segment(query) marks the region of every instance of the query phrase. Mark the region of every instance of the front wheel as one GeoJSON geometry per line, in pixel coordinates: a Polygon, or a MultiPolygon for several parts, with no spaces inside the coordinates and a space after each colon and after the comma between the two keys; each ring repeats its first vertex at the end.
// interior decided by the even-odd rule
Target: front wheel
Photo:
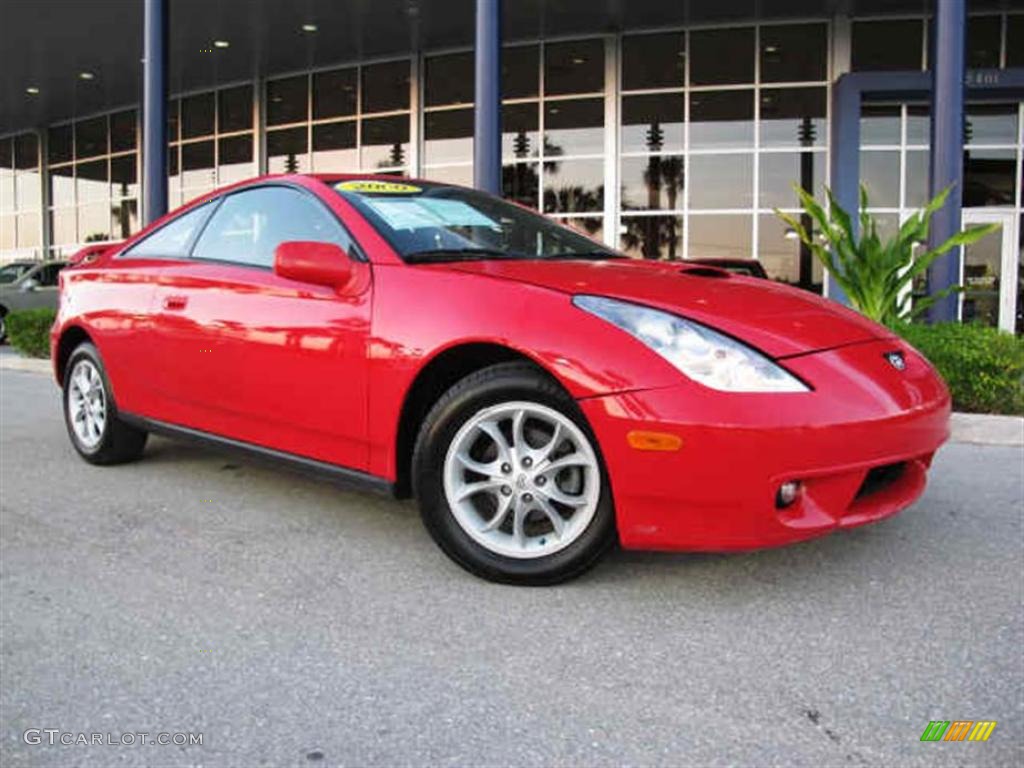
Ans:
{"type": "Polygon", "coordinates": [[[91,343],[83,342],[73,351],[66,366],[63,389],[63,402],[66,425],[73,447],[88,462],[100,465],[123,463],[136,459],[142,454],[148,434],[131,426],[119,419],[109,382],[97,349],[91,343]]]}
{"type": "Polygon", "coordinates": [[[574,401],[533,366],[518,363],[496,365],[468,376],[450,389],[432,409],[421,430],[414,455],[414,480],[426,529],[450,557],[467,570],[493,581],[539,585],[568,580],[592,566],[614,540],[614,515],[607,480],[596,442],[574,401]]]}

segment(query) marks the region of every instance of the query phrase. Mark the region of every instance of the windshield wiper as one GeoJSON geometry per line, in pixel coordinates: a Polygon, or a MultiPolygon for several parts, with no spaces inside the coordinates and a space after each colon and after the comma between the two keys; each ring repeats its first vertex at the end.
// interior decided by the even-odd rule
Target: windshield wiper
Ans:
{"type": "Polygon", "coordinates": [[[405,263],[424,263],[454,261],[463,261],[494,258],[507,259],[520,259],[531,258],[525,254],[494,249],[478,248],[456,248],[452,249],[440,249],[416,251],[403,255],[405,263]]]}

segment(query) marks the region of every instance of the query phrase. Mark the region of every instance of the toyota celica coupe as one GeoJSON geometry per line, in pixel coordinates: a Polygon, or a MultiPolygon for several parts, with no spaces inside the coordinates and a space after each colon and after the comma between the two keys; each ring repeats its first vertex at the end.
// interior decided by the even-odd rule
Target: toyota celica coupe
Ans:
{"type": "Polygon", "coordinates": [[[625,548],[672,550],[744,550],[790,543],[890,517],[920,497],[932,457],[948,435],[950,395],[930,363],[889,331],[840,305],[800,290],[704,265],[634,260],[523,207],[471,189],[384,176],[291,175],[256,179],[206,195],[161,219],[119,247],[62,272],[59,314],[52,332],[52,358],[71,444],[87,462],[112,465],[141,457],[149,432],[205,440],[417,499],[426,529],[454,562],[489,580],[542,585],[568,579],[590,567],[616,540],[625,548]]]}

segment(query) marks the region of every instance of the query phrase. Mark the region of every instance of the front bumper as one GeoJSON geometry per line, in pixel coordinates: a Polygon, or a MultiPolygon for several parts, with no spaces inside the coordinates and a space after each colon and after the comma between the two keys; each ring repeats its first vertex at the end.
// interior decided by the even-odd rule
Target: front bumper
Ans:
{"type": "Polygon", "coordinates": [[[579,402],[601,445],[611,482],[620,540],[626,548],[682,550],[739,550],[781,545],[868,523],[893,515],[916,500],[924,490],[926,472],[937,449],[949,436],[950,397],[935,370],[910,346],[894,339],[868,342],[787,359],[783,364],[815,388],[809,393],[744,394],[719,392],[688,382],[673,387],[588,398],[579,402]],[[679,450],[668,452],[638,450],[630,446],[626,437],[635,430],[670,433],[683,439],[679,450]],[[795,502],[781,510],[775,501],[780,484],[799,480],[803,489],[795,502]],[[884,356],[895,349],[904,352],[906,369],[898,372],[884,356]]]}

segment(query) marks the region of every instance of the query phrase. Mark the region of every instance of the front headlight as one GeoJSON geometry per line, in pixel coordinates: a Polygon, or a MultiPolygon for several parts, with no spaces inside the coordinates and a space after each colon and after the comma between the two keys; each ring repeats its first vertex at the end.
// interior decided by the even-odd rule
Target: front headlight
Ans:
{"type": "Polygon", "coordinates": [[[573,298],[574,305],[625,330],[664,358],[686,376],[713,389],[734,392],[806,392],[810,389],[798,379],[757,351],[731,338],[700,324],[665,312],[626,302],[597,296],[580,295],[573,298]]]}

